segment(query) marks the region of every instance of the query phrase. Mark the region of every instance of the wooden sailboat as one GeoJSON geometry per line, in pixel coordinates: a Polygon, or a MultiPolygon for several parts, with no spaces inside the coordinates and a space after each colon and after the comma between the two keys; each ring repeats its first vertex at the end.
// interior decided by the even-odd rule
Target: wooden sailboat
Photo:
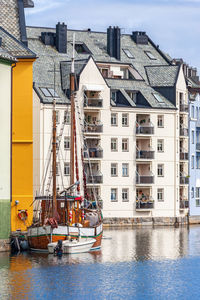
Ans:
{"type": "Polygon", "coordinates": [[[53,180],[52,195],[46,196],[37,196],[35,200],[39,202],[39,210],[37,214],[37,218],[32,225],[28,229],[28,241],[31,249],[37,251],[48,251],[48,244],[56,242],[59,240],[65,241],[72,238],[77,238],[77,234],[83,239],[94,238],[94,243],[92,246],[92,250],[99,249],[101,246],[101,241],[103,232],[102,213],[97,200],[95,209],[89,209],[84,206],[86,198],[79,195],[80,189],[80,183],[75,181],[75,151],[76,135],[75,128],[76,128],[74,95],[75,91],[74,54],[73,56],[71,73],[70,76],[70,89],[71,111],[71,138],[70,161],[70,186],[66,189],[58,194],[56,184],[56,119],[55,100],[53,107],[53,128],[52,132],[53,136],[52,141],[52,172],[53,180]]]}

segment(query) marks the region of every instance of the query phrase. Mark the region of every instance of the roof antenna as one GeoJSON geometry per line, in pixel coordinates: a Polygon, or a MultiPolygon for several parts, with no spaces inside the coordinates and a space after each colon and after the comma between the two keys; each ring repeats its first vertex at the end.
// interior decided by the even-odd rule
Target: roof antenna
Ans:
{"type": "Polygon", "coordinates": [[[72,60],[71,69],[71,73],[74,73],[75,71],[74,65],[75,57],[75,32],[73,35],[73,49],[72,60]]]}

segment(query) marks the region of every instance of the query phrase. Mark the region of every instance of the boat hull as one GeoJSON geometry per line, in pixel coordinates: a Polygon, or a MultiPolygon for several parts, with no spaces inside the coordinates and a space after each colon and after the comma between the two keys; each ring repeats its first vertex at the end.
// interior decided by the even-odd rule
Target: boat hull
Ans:
{"type": "Polygon", "coordinates": [[[58,240],[65,240],[69,237],[68,236],[76,238],[80,233],[81,238],[93,238],[96,240],[95,241],[91,249],[91,250],[95,250],[100,248],[101,247],[101,243],[103,232],[103,226],[104,225],[100,224],[99,225],[95,227],[79,228],[71,226],[58,226],[58,228],[56,228],[52,229],[51,226],[41,227],[43,226],[37,227],[32,227],[28,228],[28,240],[30,248],[35,251],[48,251],[48,244],[51,243],[58,242],[58,240]]]}

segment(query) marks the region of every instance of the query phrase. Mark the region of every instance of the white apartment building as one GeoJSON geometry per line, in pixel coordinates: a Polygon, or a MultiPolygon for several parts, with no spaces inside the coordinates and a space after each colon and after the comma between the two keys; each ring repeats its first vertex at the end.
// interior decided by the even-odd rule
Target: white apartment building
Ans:
{"type": "Polygon", "coordinates": [[[187,127],[188,116],[182,105],[187,105],[187,90],[182,67],[174,65],[154,44],[145,33],[136,32],[131,35],[121,35],[119,28],[108,28],[107,34],[88,31],[76,31],[68,30],[64,24],[58,24],[56,34],[55,29],[37,28],[27,27],[29,46],[39,57],[34,68],[34,161],[34,193],[44,193],[48,194],[51,189],[51,167],[50,163],[52,126],[52,109],[53,97],[57,99],[57,114],[58,158],[57,179],[59,190],[69,185],[70,141],[70,128],[69,77],[72,52],[73,33],[76,33],[76,59],[75,63],[76,83],[76,94],[75,101],[76,107],[78,159],[80,181],[83,182],[83,167],[86,173],[88,198],[92,200],[94,189],[103,206],[103,214],[105,219],[152,218],[171,218],[184,217],[187,213],[187,209],[183,204],[188,195],[187,179],[188,175],[188,164],[187,160],[188,144],[188,137],[180,130],[187,127]],[[60,48],[55,40],[59,41],[59,30],[60,26],[64,31],[66,36],[60,48]],[[84,151],[84,163],[81,159],[81,147],[84,151]]]}

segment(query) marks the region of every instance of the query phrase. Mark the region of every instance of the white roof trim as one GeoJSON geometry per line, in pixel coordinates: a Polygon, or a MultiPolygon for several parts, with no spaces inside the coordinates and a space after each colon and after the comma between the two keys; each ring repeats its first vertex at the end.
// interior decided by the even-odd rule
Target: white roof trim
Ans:
{"type": "Polygon", "coordinates": [[[104,89],[105,88],[101,85],[95,85],[89,84],[85,84],[84,86],[84,90],[93,91],[103,91],[104,89]]]}

